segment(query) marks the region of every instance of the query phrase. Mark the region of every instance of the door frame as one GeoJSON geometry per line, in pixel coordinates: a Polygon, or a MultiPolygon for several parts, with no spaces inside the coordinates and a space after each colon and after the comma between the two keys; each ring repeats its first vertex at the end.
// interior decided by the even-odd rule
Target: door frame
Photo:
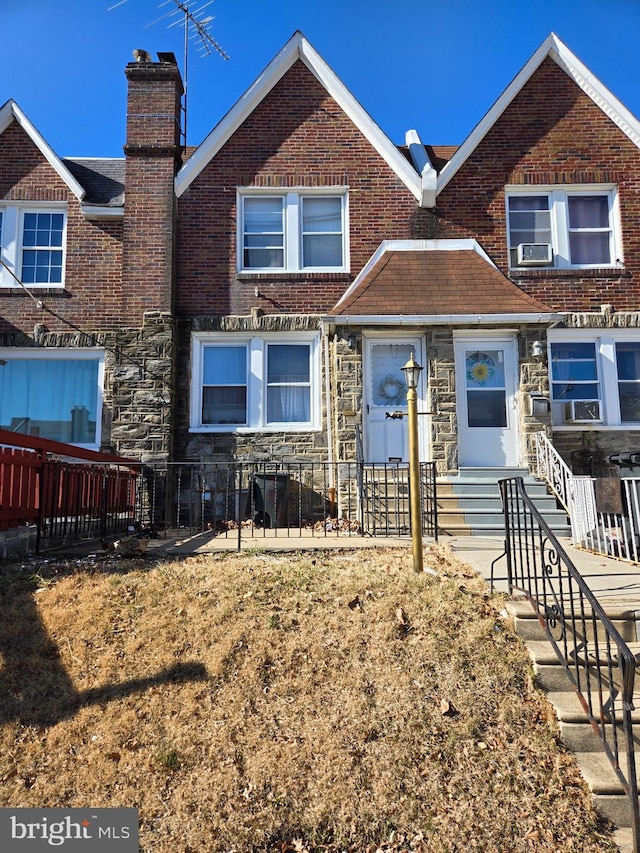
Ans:
{"type": "MultiPolygon", "coordinates": [[[[426,337],[424,331],[408,332],[401,332],[395,329],[391,331],[363,331],[362,392],[362,409],[363,449],[365,461],[370,461],[369,451],[371,444],[369,429],[368,405],[371,382],[371,351],[374,344],[392,344],[404,345],[416,342],[415,360],[423,366],[417,389],[417,404],[418,412],[427,413],[428,367],[426,357],[426,337]]],[[[429,461],[429,415],[418,415],[419,461],[429,461]]],[[[403,421],[406,426],[406,416],[403,421]]]]}
{"type": "Polygon", "coordinates": [[[513,329],[489,330],[454,330],[453,335],[456,388],[456,407],[458,411],[458,467],[519,467],[521,459],[520,438],[521,434],[518,401],[519,379],[518,331],[513,329]],[[468,429],[463,423],[467,410],[466,399],[465,365],[461,357],[464,349],[468,345],[478,348],[490,348],[495,345],[509,353],[512,364],[512,370],[508,372],[505,356],[505,379],[507,427],[511,434],[513,455],[499,466],[488,462],[484,465],[465,465],[461,457],[461,438],[463,429],[468,429]]]}

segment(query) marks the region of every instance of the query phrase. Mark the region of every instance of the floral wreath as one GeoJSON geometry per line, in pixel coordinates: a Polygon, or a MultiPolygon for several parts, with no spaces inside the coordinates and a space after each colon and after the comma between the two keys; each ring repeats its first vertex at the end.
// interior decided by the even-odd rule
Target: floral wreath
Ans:
{"type": "Polygon", "coordinates": [[[470,367],[467,368],[467,379],[473,382],[477,382],[480,386],[488,382],[496,371],[495,363],[491,356],[484,352],[479,352],[466,359],[467,363],[472,362],[470,367]]]}
{"type": "Polygon", "coordinates": [[[407,392],[406,383],[401,379],[389,373],[386,377],[381,380],[376,389],[376,395],[387,404],[398,404],[400,399],[407,392]]]}

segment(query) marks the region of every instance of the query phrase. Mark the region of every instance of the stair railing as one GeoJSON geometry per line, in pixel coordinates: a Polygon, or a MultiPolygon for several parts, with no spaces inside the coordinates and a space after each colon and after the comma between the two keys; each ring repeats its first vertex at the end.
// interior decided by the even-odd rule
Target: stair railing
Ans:
{"type": "Polygon", "coordinates": [[[633,831],[634,853],[640,852],[640,825],[632,717],[636,662],[635,657],[526,493],[523,479],[519,477],[499,481],[505,521],[505,547],[509,593],[520,592],[530,601],[562,666],[573,684],[578,698],[591,725],[599,736],[616,775],[629,800],[633,831]]]}
{"type": "Polygon", "coordinates": [[[536,446],[536,475],[547,482],[555,495],[570,515],[572,502],[572,493],[571,482],[573,478],[573,474],[544,432],[540,431],[535,434],[536,446]]]}

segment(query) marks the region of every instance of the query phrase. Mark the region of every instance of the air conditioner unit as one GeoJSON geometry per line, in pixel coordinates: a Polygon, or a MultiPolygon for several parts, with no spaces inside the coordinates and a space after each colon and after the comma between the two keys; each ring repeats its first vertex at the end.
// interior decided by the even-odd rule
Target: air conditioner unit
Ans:
{"type": "Polygon", "coordinates": [[[592,400],[574,400],[568,401],[565,405],[565,421],[568,423],[601,422],[600,402],[592,400]]]}
{"type": "Polygon", "coordinates": [[[551,244],[533,243],[522,243],[517,245],[517,264],[520,266],[550,265],[553,261],[553,250],[551,244]]]}

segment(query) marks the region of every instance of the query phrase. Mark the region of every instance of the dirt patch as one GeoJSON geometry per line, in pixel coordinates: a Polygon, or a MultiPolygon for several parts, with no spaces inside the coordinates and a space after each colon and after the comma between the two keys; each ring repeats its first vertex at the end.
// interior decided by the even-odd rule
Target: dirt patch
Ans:
{"type": "Polygon", "coordinates": [[[118,559],[33,564],[29,581],[24,572],[7,571],[2,578],[0,796],[1,806],[138,806],[143,853],[376,850],[457,851],[614,851],[607,829],[599,823],[572,757],[559,746],[552,712],[532,686],[528,657],[480,580],[445,547],[427,548],[424,574],[413,573],[407,549],[278,554],[221,554],[170,561],[118,559]]]}

